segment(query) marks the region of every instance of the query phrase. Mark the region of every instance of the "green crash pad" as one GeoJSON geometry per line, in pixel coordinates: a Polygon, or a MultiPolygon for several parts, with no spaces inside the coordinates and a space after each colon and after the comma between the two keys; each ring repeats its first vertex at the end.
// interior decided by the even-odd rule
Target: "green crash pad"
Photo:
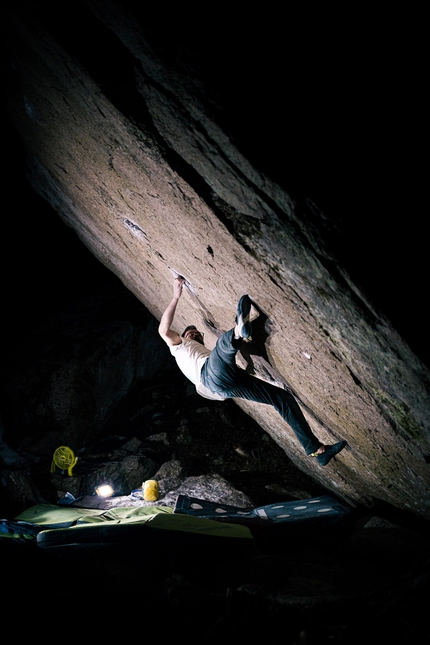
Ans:
{"type": "Polygon", "coordinates": [[[186,541],[202,545],[210,541],[220,542],[219,538],[223,538],[222,542],[241,546],[248,541],[252,542],[252,535],[247,527],[237,524],[225,524],[209,519],[185,515],[174,514],[171,507],[117,507],[109,510],[91,509],[72,507],[63,507],[45,504],[39,504],[28,509],[19,515],[16,520],[32,523],[43,528],[37,535],[37,545],[43,548],[83,544],[98,544],[130,542],[151,542],[152,544],[165,545],[174,538],[176,543],[186,541]]]}

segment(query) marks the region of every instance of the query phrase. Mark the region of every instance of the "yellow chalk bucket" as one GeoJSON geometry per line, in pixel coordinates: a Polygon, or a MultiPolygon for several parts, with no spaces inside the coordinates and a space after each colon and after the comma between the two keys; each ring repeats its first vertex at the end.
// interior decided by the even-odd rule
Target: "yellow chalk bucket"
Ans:
{"type": "Polygon", "coordinates": [[[147,480],[142,484],[143,494],[144,500],[149,501],[155,501],[158,499],[159,489],[158,482],[155,480],[147,480]]]}

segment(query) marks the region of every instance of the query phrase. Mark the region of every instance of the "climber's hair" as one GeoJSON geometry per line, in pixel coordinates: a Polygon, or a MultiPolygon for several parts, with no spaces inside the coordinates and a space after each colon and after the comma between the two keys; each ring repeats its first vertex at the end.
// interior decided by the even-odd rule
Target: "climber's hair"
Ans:
{"type": "Polygon", "coordinates": [[[191,325],[187,326],[181,335],[181,337],[184,337],[187,331],[192,329],[197,330],[197,327],[194,325],[191,325]]]}

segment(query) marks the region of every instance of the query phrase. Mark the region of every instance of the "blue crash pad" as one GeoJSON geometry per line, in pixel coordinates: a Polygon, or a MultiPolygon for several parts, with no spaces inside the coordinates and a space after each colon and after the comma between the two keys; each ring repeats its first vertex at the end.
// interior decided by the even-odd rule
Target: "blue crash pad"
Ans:
{"type": "Polygon", "coordinates": [[[306,527],[313,525],[322,528],[343,525],[352,513],[351,509],[334,498],[327,495],[304,500],[275,503],[259,507],[246,509],[207,501],[189,497],[185,495],[179,495],[174,508],[174,513],[192,515],[225,522],[232,522],[250,525],[262,525],[297,527],[306,527]]]}

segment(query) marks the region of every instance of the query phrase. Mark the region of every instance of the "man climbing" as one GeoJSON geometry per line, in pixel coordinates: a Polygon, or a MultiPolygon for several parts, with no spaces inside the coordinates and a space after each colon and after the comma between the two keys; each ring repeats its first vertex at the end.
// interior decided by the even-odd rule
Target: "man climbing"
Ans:
{"type": "Polygon", "coordinates": [[[273,406],[293,430],[307,455],[314,457],[319,464],[324,466],[347,445],[345,440],[331,445],[323,445],[314,435],[294,397],[287,391],[251,375],[236,365],[236,356],[243,340],[250,340],[252,331],[250,320],[251,301],[248,295],[241,296],[238,305],[235,327],[221,335],[212,351],[205,347],[202,333],[193,325],[186,327],[181,336],[171,328],[185,280],[178,276],[174,281],[172,300],[162,315],[158,330],[160,335],[169,347],[180,369],[195,386],[198,393],[203,397],[214,400],[224,400],[228,398],[240,398],[273,406]]]}

